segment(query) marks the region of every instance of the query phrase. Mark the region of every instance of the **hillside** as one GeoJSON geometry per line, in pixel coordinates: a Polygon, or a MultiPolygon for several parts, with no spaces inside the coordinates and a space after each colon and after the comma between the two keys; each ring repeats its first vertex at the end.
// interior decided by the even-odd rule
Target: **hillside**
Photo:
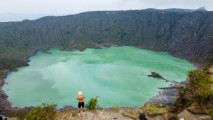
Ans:
{"type": "Polygon", "coordinates": [[[208,58],[208,56],[213,56],[213,12],[202,11],[188,12],[173,12],[166,10],[155,11],[151,10],[137,10],[133,11],[110,11],[88,12],[75,15],[56,17],[46,17],[31,21],[27,20],[20,22],[14,22],[0,23],[0,58],[17,59],[23,60],[28,55],[35,49],[41,47],[45,48],[56,47],[62,47],[68,50],[78,49],[82,50],[89,47],[97,47],[97,44],[106,43],[112,43],[118,45],[134,46],[155,51],[163,51],[175,56],[186,59],[195,63],[204,63],[208,58]]]}
{"type": "MultiPolygon", "coordinates": [[[[1,88],[4,83],[3,79],[7,71],[22,66],[27,65],[26,61],[29,55],[31,55],[40,48],[62,47],[65,50],[83,50],[86,48],[97,48],[103,45],[109,46],[114,45],[123,46],[121,45],[132,46],[150,50],[167,52],[174,56],[188,60],[193,63],[204,64],[207,60],[209,56],[213,56],[213,12],[203,11],[196,11],[184,12],[184,10],[152,10],[118,11],[111,11],[89,12],[73,15],[57,17],[46,17],[31,21],[27,20],[19,22],[10,22],[0,23],[0,101],[0,110],[11,109],[10,103],[6,100],[7,96],[1,89],[1,88]]],[[[212,114],[212,98],[210,103],[209,98],[204,100],[208,104],[202,109],[199,108],[203,107],[196,104],[200,102],[194,102],[194,96],[187,96],[194,92],[186,90],[190,87],[187,87],[181,98],[178,98],[169,110],[175,117],[180,116],[185,116],[184,110],[191,115],[191,113],[201,115],[212,114]]],[[[115,116],[128,119],[128,115],[120,116],[124,113],[134,115],[132,113],[137,112],[136,116],[138,117],[139,112],[145,112],[140,108],[133,110],[128,108],[126,109],[117,108],[117,111],[107,111],[105,114],[102,110],[95,113],[88,111],[85,116],[77,117],[75,119],[87,117],[96,118],[101,115],[105,118],[112,118],[115,116]]],[[[57,112],[56,117],[60,118],[74,116],[73,110],[66,112],[57,112]]],[[[212,66],[210,66],[209,72],[208,74],[212,75],[212,66]]],[[[207,87],[209,88],[209,83],[207,87]]]]}

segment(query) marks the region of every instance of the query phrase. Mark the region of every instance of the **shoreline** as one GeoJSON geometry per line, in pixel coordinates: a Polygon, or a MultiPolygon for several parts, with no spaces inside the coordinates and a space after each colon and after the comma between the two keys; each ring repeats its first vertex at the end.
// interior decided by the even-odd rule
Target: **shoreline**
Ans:
{"type": "MultiPolygon", "coordinates": [[[[31,108],[31,109],[35,107],[23,107],[25,108],[12,107],[11,103],[7,100],[8,97],[4,91],[3,92],[2,88],[5,83],[6,85],[5,80],[7,76],[8,72],[15,71],[17,70],[15,69],[13,70],[4,70],[2,79],[1,77],[0,80],[0,110],[5,111],[14,111],[27,109],[31,108]]],[[[145,103],[144,104],[151,102],[149,101],[154,101],[154,99],[160,101],[162,101],[157,99],[161,98],[165,99],[165,94],[167,94],[168,95],[168,91],[172,91],[175,94],[172,94],[173,98],[172,99],[173,101],[176,91],[174,90],[174,86],[168,86],[170,87],[162,88],[158,88],[161,89],[156,96],[154,96],[151,98],[145,103]]],[[[34,56],[40,49],[44,49],[44,47],[38,47],[34,49],[33,49],[31,53],[23,58],[26,62],[29,62],[30,57],[34,56]]],[[[101,49],[99,48],[103,46],[106,47],[118,47],[121,45],[117,45],[110,43],[104,43],[100,44],[95,44],[95,48],[93,49],[101,49]]],[[[167,52],[170,55],[186,61],[190,63],[197,68],[201,69],[203,65],[200,63],[195,63],[189,60],[185,59],[182,57],[175,56],[170,54],[167,52]]],[[[71,106],[66,106],[59,110],[64,110],[69,108],[74,109],[78,109],[71,106]]],[[[125,106],[127,107],[119,107],[122,108],[132,108],[134,109],[139,107],[140,106],[129,107],[125,106]]],[[[64,49],[62,50],[73,51],[77,49],[75,49],[64,49]]],[[[43,52],[45,52],[50,49],[55,47],[51,47],[49,48],[44,50],[43,52]]],[[[143,49],[144,48],[133,46],[130,47],[135,47],[141,49],[143,49]]],[[[104,108],[107,109],[111,109],[114,107],[109,107],[111,108],[104,108]]],[[[170,104],[172,103],[170,102],[166,102],[170,104]]],[[[161,51],[155,51],[158,52],[163,52],[161,51]]],[[[144,50],[148,50],[150,49],[146,49],[144,50]]],[[[152,49],[151,51],[153,51],[152,49]]],[[[171,92],[169,93],[170,94],[171,92]]]]}
{"type": "Polygon", "coordinates": [[[205,64],[194,62],[193,61],[188,59],[189,58],[185,58],[178,56],[173,55],[168,53],[170,55],[177,58],[184,60],[188,62],[198,69],[203,69],[204,65],[205,64]]]}
{"type": "Polygon", "coordinates": [[[5,84],[5,80],[4,80],[7,76],[7,72],[8,74],[9,70],[5,70],[4,69],[2,78],[0,78],[0,110],[2,110],[7,109],[5,110],[10,109],[12,108],[11,103],[7,100],[8,96],[6,94],[2,89],[4,84],[5,84]]]}
{"type": "MultiPolygon", "coordinates": [[[[22,108],[12,107],[11,103],[8,101],[8,97],[6,93],[4,93],[6,92],[2,90],[4,84],[6,84],[5,78],[6,80],[8,73],[8,72],[17,71],[17,68],[12,69],[14,70],[10,70],[6,69],[8,70],[3,70],[3,74],[1,79],[0,77],[0,112],[5,111],[13,111],[18,109],[19,110],[24,109],[22,108]]],[[[24,61],[29,62],[29,58],[35,55],[39,50],[43,48],[44,47],[39,47],[34,49],[33,49],[31,53],[29,55],[25,56],[24,56],[23,60],[26,60],[24,61]]],[[[31,108],[30,106],[29,108],[31,108]]]]}
{"type": "Polygon", "coordinates": [[[184,60],[188,62],[198,69],[203,69],[204,65],[204,64],[196,62],[193,61],[188,58],[184,58],[184,57],[172,54],[169,53],[169,51],[162,51],[156,50],[152,50],[145,48],[144,48],[140,46],[131,46],[134,47],[141,49],[153,51],[158,52],[165,52],[174,57],[184,60]]]}
{"type": "Polygon", "coordinates": [[[29,62],[29,58],[33,56],[41,49],[43,49],[43,47],[40,47],[33,49],[31,53],[29,55],[25,56],[24,57],[23,59],[28,62],[29,62]]]}

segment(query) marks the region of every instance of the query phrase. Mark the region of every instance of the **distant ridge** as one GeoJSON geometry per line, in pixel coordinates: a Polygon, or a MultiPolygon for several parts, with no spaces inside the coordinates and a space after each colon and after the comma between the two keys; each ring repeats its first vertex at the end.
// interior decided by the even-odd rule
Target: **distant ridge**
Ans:
{"type": "Polygon", "coordinates": [[[13,13],[3,13],[5,14],[1,13],[0,14],[0,22],[8,22],[21,21],[26,19],[33,20],[46,16],[48,15],[46,14],[27,14],[13,13]]]}
{"type": "Polygon", "coordinates": [[[193,12],[188,12],[191,10],[179,9],[168,9],[162,10],[152,9],[140,10],[118,11],[103,11],[87,12],[73,15],[63,16],[51,16],[45,17],[35,20],[26,20],[18,22],[12,22],[0,23],[0,58],[17,59],[22,59],[31,53],[34,49],[39,48],[61,47],[67,50],[83,50],[87,48],[97,48],[97,46],[102,45],[106,43],[110,43],[121,46],[134,46],[150,50],[167,52],[172,55],[184,59],[189,60],[190,62],[202,64],[206,62],[209,56],[213,56],[213,16],[213,12],[204,10],[204,8],[200,8],[193,12]],[[187,12],[176,12],[178,11],[189,11],[187,12]]]}
{"type": "Polygon", "coordinates": [[[174,12],[189,12],[202,11],[208,11],[204,8],[206,7],[201,7],[197,9],[188,9],[174,8],[163,9],[159,9],[151,8],[145,9],[143,10],[152,11],[161,11],[174,12]]]}
{"type": "MultiPolygon", "coordinates": [[[[49,16],[51,15],[43,14],[28,14],[12,13],[0,13],[0,22],[13,22],[18,21],[29,20],[33,20],[48,16],[49,16]]],[[[206,7],[201,7],[197,9],[187,9],[175,8],[163,9],[159,9],[151,8],[143,9],[141,10],[150,11],[163,11],[178,12],[188,12],[203,11],[208,11],[204,8],[206,7]]],[[[130,11],[128,10],[122,10],[125,11],[130,11]]],[[[82,12],[82,13],[86,13],[87,12],[82,12]]],[[[56,15],[53,15],[53,16],[57,16],[56,15]]],[[[115,12],[117,11],[112,11],[115,12]]],[[[77,13],[80,14],[81,14],[81,13],[77,13]]],[[[61,15],[57,15],[58,16],[59,16],[61,15]]],[[[64,15],[67,16],[69,15],[64,15]]],[[[134,11],[133,9],[132,11],[134,11]]]]}

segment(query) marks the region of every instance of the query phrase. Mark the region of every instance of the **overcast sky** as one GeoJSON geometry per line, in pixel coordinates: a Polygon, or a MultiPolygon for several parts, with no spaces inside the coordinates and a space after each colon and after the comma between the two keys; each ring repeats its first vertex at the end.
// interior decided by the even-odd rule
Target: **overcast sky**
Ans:
{"type": "Polygon", "coordinates": [[[205,7],[208,11],[213,11],[213,0],[0,0],[0,15],[2,14],[6,14],[10,13],[15,14],[30,14],[34,14],[39,15],[37,14],[46,15],[65,15],[78,13],[87,11],[108,10],[124,10],[137,9],[154,8],[158,8],[162,9],[169,8],[180,8],[195,9],[201,7],[205,7]]]}

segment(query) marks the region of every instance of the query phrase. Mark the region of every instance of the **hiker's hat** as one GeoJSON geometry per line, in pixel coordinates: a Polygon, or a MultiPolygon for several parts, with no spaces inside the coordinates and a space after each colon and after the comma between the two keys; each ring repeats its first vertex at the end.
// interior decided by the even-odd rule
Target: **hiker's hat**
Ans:
{"type": "Polygon", "coordinates": [[[79,90],[78,95],[82,95],[83,93],[84,92],[80,91],[79,90]]]}

